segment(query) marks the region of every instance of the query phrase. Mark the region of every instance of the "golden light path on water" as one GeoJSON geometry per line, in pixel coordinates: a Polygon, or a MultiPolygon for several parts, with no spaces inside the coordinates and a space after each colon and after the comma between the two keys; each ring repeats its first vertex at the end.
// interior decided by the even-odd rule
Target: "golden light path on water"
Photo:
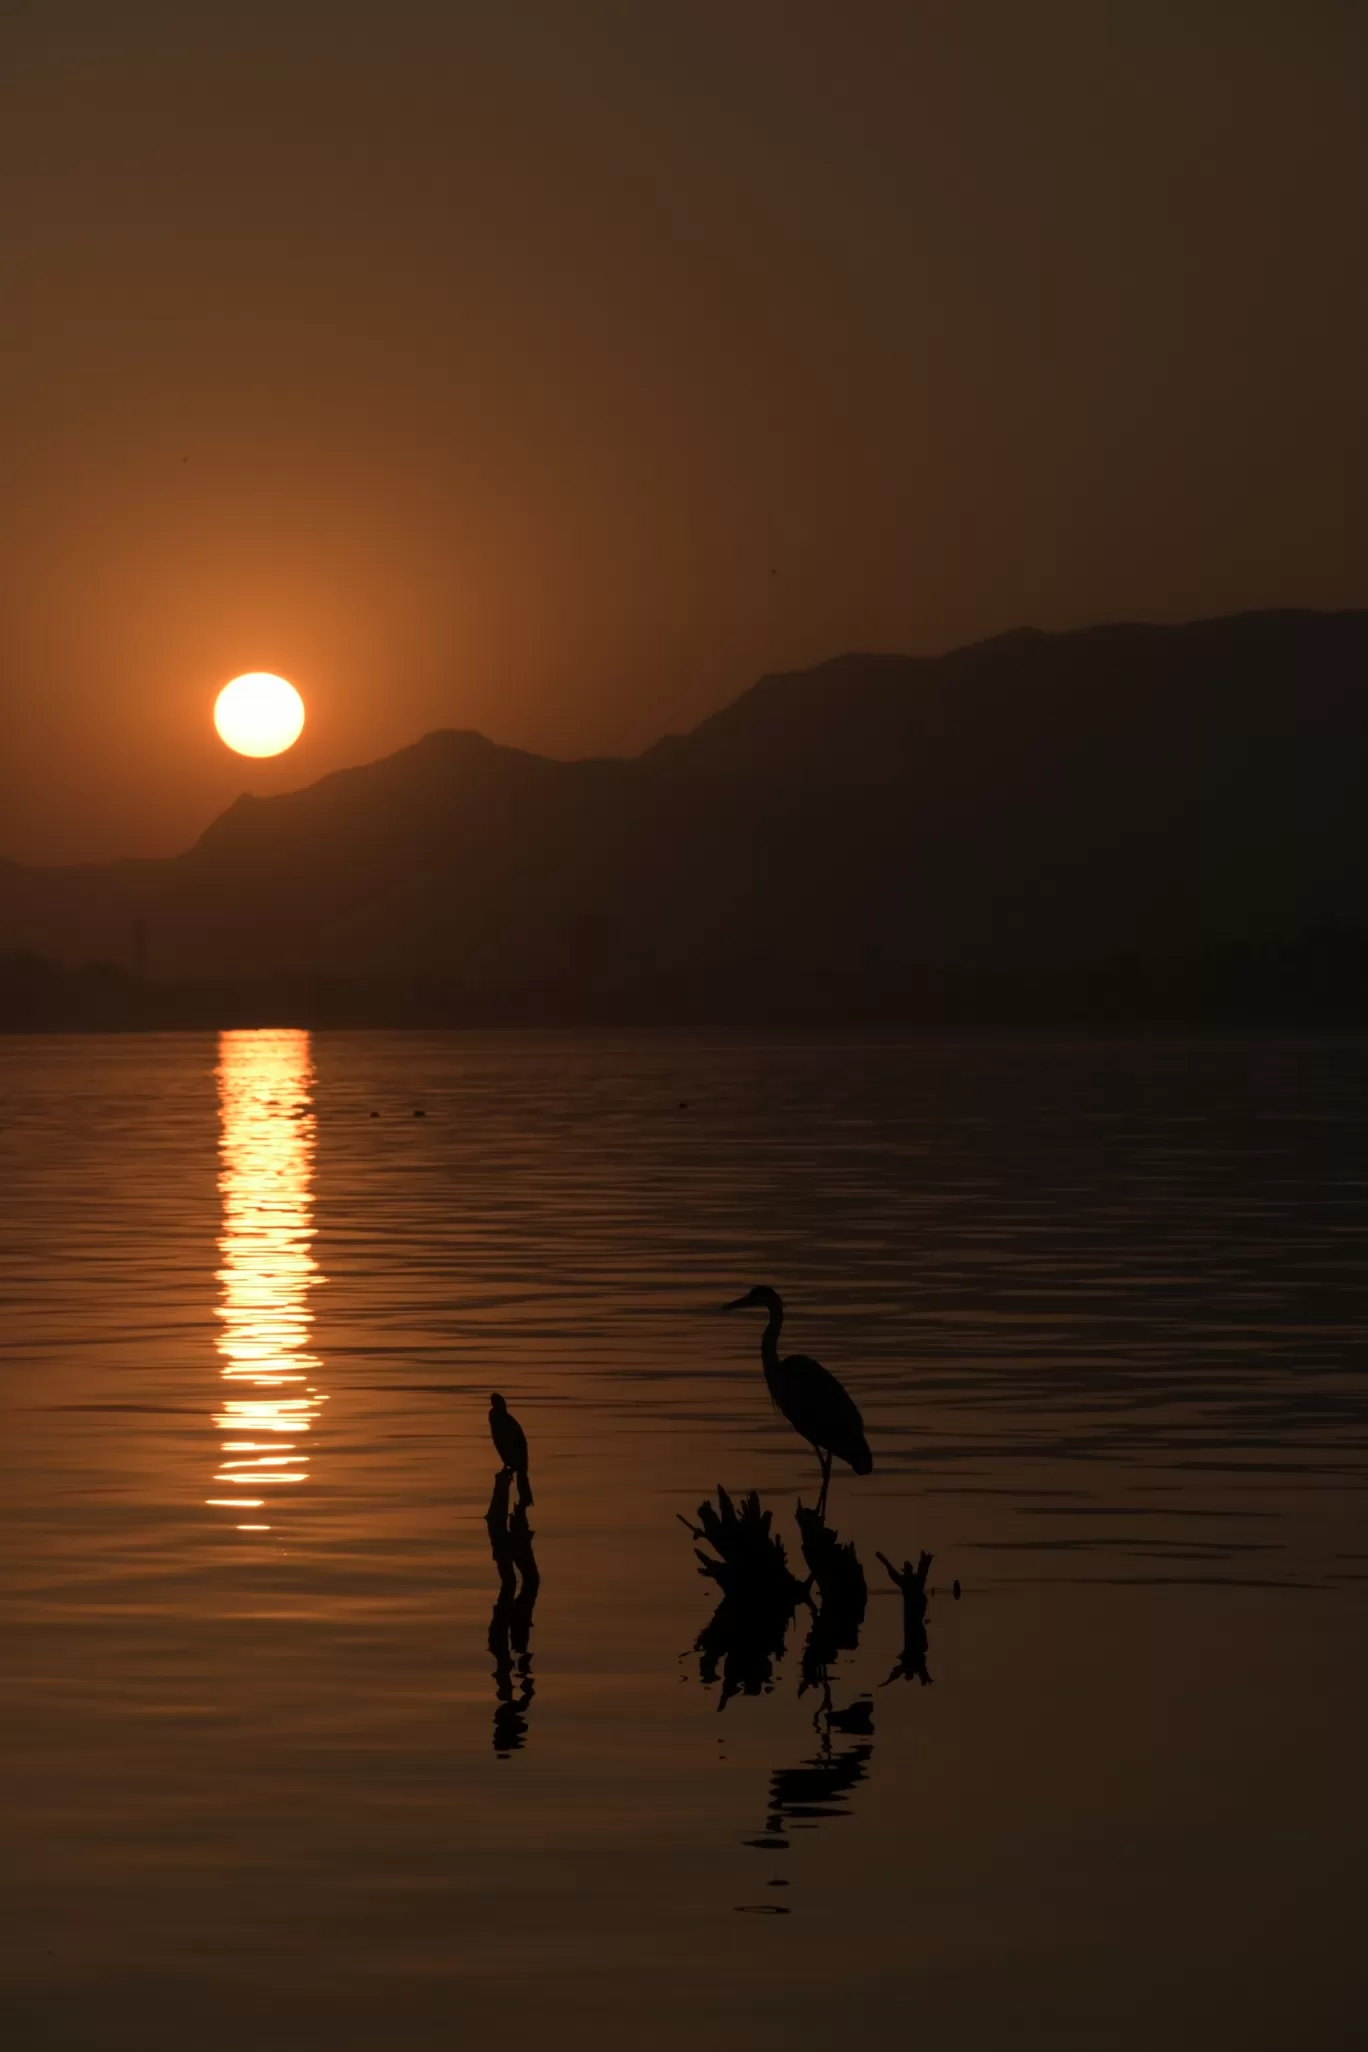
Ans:
{"type": "Polygon", "coordinates": [[[312,1175],[315,1140],[310,1039],[306,1030],[226,1031],[220,1035],[217,1077],[220,1109],[219,1180],[222,1210],[218,1349],[227,1390],[214,1420],[222,1436],[211,1507],[240,1513],[239,1531],[269,1531],[272,1512],[309,1473],[305,1442],[324,1399],[311,1380],[319,1361],[308,1349],[312,1316],[309,1291],[322,1279],[313,1256],[312,1175]]]}

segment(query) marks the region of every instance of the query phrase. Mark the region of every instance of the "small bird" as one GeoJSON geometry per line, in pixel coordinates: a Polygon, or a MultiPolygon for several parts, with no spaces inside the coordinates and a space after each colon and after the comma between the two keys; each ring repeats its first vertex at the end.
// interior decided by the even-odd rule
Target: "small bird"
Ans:
{"type": "Polygon", "coordinates": [[[859,1475],[868,1475],[874,1466],[859,1409],[837,1378],[816,1361],[800,1354],[780,1359],[777,1342],[785,1313],[780,1295],[768,1286],[758,1286],[723,1309],[765,1308],[769,1315],[761,1346],[764,1377],[775,1405],[818,1454],[823,1478],[816,1513],[824,1521],[833,1455],[842,1459],[859,1475]]]}
{"type": "Polygon", "coordinates": [[[506,1470],[516,1474],[521,1504],[531,1506],[534,1501],[528,1478],[528,1449],[526,1436],[522,1427],[509,1411],[502,1395],[494,1392],[490,1401],[489,1422],[492,1440],[506,1470]]]}

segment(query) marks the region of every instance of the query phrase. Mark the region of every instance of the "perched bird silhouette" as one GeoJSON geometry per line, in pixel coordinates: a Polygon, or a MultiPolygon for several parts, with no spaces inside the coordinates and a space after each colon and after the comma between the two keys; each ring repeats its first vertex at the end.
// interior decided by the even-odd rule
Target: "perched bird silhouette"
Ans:
{"type": "Polygon", "coordinates": [[[764,1308],[769,1314],[761,1345],[764,1376],[775,1405],[818,1454],[823,1478],[816,1513],[824,1521],[833,1457],[841,1457],[859,1476],[872,1472],[873,1462],[858,1407],[839,1381],[817,1361],[803,1355],[779,1356],[778,1340],[785,1313],[780,1295],[768,1286],[758,1286],[723,1309],[764,1308]]]}
{"type": "Polygon", "coordinates": [[[506,1470],[516,1474],[521,1504],[531,1506],[533,1498],[528,1478],[528,1447],[524,1430],[508,1410],[504,1397],[494,1392],[490,1400],[489,1422],[492,1440],[506,1470]]]}

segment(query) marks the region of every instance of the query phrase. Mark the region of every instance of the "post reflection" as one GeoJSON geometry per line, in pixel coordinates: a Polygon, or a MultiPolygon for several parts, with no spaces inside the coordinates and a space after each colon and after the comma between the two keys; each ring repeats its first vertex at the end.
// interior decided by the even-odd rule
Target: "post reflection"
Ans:
{"type": "Polygon", "coordinates": [[[315,1139],[310,1035],[304,1030],[223,1031],[217,1073],[220,1115],[219,1173],[222,1213],[218,1351],[227,1388],[214,1420],[222,1438],[211,1506],[236,1514],[240,1531],[268,1531],[277,1508],[307,1476],[309,1457],[304,1444],[324,1399],[311,1380],[319,1362],[307,1348],[312,1320],[309,1291],[321,1279],[313,1256],[312,1175],[315,1139]]]}
{"type": "Polygon", "coordinates": [[[510,1512],[511,1471],[506,1468],[496,1475],[486,1518],[492,1553],[500,1578],[500,1589],[491,1615],[488,1643],[493,1660],[496,1697],[492,1741],[497,1757],[506,1758],[523,1747],[528,1729],[528,1712],[535,1693],[530,1638],[540,1581],[527,1514],[528,1500],[521,1485],[517,1502],[510,1512]]]}

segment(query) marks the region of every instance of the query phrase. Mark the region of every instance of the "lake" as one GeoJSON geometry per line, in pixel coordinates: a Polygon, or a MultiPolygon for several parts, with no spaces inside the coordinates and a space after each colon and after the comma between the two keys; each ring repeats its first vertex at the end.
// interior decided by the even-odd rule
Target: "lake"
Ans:
{"type": "Polygon", "coordinates": [[[1359,2043],[1368,1981],[1358,1913],[1368,1802],[1368,1046],[1357,1042],[922,1042],[278,1032],[0,1040],[0,2021],[7,2047],[269,2052],[505,2045],[784,2045],[1336,2047],[1359,2043]],[[785,1293],[785,1343],[834,1369],[863,1408],[875,1471],[834,1476],[830,1520],[857,1546],[871,1592],[857,1647],[803,1660],[812,1617],[799,1607],[782,1653],[727,1662],[698,1645],[715,1605],[684,1525],[715,1488],[760,1492],[796,1563],[795,1499],[814,1500],[818,1462],[770,1403],[760,1371],[761,1313],[718,1310],[756,1282],[785,1293]],[[486,1414],[497,1389],[528,1431],[538,1585],[531,1619],[502,1607],[486,1516],[497,1469],[486,1414]],[[903,1663],[902,1604],[882,1565],[933,1554],[923,1656],[903,1663]]]}

